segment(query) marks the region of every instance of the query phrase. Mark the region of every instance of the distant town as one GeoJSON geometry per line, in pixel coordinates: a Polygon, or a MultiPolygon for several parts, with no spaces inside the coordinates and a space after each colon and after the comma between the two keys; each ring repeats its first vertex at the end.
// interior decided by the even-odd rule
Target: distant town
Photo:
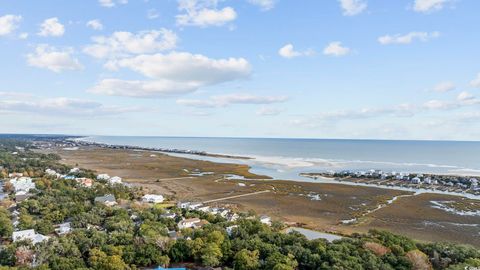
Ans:
{"type": "Polygon", "coordinates": [[[372,169],[367,171],[353,171],[349,170],[333,171],[329,171],[317,173],[303,173],[300,175],[311,178],[316,179],[320,177],[332,178],[337,181],[346,181],[356,183],[380,186],[409,188],[414,189],[423,189],[459,193],[468,193],[476,195],[480,195],[480,190],[479,181],[476,177],[468,176],[440,175],[432,174],[411,173],[401,172],[387,172],[380,170],[372,169]]]}

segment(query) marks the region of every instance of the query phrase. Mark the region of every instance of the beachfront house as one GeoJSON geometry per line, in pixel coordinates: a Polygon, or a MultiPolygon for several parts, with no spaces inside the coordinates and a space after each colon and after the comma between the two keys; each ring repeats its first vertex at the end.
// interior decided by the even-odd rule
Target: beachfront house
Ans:
{"type": "Polygon", "coordinates": [[[421,184],[421,179],[419,177],[415,177],[411,179],[411,183],[414,184],[421,184]]]}
{"type": "Polygon", "coordinates": [[[186,219],[181,221],[177,224],[179,229],[191,228],[195,228],[200,227],[202,226],[198,226],[201,224],[201,220],[198,218],[189,218],[191,219],[186,219]]]}
{"type": "Polygon", "coordinates": [[[28,230],[16,231],[12,234],[13,243],[14,242],[28,240],[29,240],[34,244],[36,244],[45,241],[49,239],[50,238],[41,234],[35,233],[35,230],[31,229],[28,230]]]}
{"type": "Polygon", "coordinates": [[[164,197],[161,195],[149,194],[147,194],[142,197],[142,201],[148,203],[162,203],[164,201],[164,197]]]}
{"type": "Polygon", "coordinates": [[[107,195],[95,197],[95,203],[99,203],[103,204],[107,206],[113,206],[117,204],[115,196],[112,194],[107,194],[107,195]]]}

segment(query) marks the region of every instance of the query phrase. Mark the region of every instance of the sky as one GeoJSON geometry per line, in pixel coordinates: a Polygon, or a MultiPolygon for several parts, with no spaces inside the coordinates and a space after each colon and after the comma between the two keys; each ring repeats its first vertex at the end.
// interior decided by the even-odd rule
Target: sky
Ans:
{"type": "Polygon", "coordinates": [[[480,0],[301,0],[83,0],[69,1],[55,0],[0,0],[0,133],[28,133],[97,135],[254,137],[383,139],[480,140],[480,0]]]}

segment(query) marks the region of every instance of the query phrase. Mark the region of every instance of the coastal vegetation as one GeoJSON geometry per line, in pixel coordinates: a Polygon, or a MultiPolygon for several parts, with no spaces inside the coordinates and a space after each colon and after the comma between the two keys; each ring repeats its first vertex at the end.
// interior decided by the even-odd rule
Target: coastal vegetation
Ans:
{"type": "Polygon", "coordinates": [[[284,224],[275,221],[270,227],[250,213],[241,213],[238,220],[230,221],[219,215],[208,214],[198,211],[178,208],[171,204],[161,205],[142,203],[141,198],[145,192],[142,188],[136,188],[121,184],[111,184],[97,179],[92,187],[85,187],[71,179],[54,177],[45,173],[46,169],[55,169],[58,173],[79,178],[87,177],[95,179],[97,173],[84,169],[71,171],[71,167],[59,163],[59,157],[54,154],[45,155],[32,151],[32,146],[27,142],[6,141],[0,140],[0,163],[6,196],[0,203],[0,270],[47,269],[58,270],[79,269],[86,270],[141,269],[145,267],[180,265],[194,269],[198,267],[221,267],[225,269],[272,269],[276,270],[303,269],[460,269],[480,266],[480,251],[474,247],[447,243],[420,243],[406,237],[384,231],[372,230],[366,234],[356,234],[331,242],[323,239],[309,240],[298,232],[284,233],[284,224]],[[21,173],[33,178],[36,186],[28,199],[17,202],[7,181],[10,173],[21,173]],[[49,238],[36,244],[30,241],[13,241],[12,236],[13,231],[32,229],[49,238]],[[178,229],[178,223],[182,219],[198,218],[205,221],[203,226],[196,228],[178,229]],[[113,194],[119,204],[110,206],[95,202],[95,198],[106,194],[113,194]],[[72,230],[65,234],[57,234],[58,225],[70,221],[72,230]],[[18,212],[18,222],[13,226],[14,211],[18,212]],[[166,212],[175,214],[175,218],[165,217],[166,212]]]}

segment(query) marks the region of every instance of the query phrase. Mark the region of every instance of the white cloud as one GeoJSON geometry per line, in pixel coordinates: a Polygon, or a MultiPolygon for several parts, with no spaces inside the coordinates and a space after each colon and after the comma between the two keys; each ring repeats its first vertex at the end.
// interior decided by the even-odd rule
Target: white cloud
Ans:
{"type": "Polygon", "coordinates": [[[274,116],[279,114],[285,110],[277,108],[269,107],[261,107],[260,109],[256,111],[257,116],[258,115],[265,116],[274,116]]]}
{"type": "Polygon", "coordinates": [[[278,54],[283,57],[286,58],[292,58],[302,56],[310,56],[314,54],[315,53],[313,50],[299,51],[295,51],[294,46],[291,44],[286,44],[286,45],[279,49],[278,54]]]}
{"type": "Polygon", "coordinates": [[[47,45],[43,44],[36,47],[34,53],[28,54],[27,57],[27,61],[28,65],[40,68],[44,68],[56,72],[61,72],[65,70],[78,70],[84,68],[77,59],[72,56],[73,51],[71,48],[63,49],[57,49],[47,45]]]}
{"type": "Polygon", "coordinates": [[[65,27],[59,22],[58,18],[54,17],[44,20],[44,21],[40,26],[40,30],[38,34],[38,35],[46,37],[49,36],[56,36],[54,37],[62,36],[65,32],[65,27]]]}
{"type": "Polygon", "coordinates": [[[135,80],[105,79],[97,83],[95,86],[88,90],[88,92],[105,95],[116,96],[139,97],[152,97],[171,96],[193,92],[203,85],[196,82],[179,82],[171,80],[159,80],[149,81],[135,80]]]}
{"type": "Polygon", "coordinates": [[[346,55],[350,53],[350,49],[347,47],[342,46],[341,42],[336,41],[330,43],[324,48],[323,52],[325,55],[336,56],[342,56],[346,55]]]}
{"type": "Polygon", "coordinates": [[[167,95],[180,94],[194,91],[201,87],[213,85],[246,78],[250,75],[251,67],[247,60],[242,58],[212,59],[202,55],[183,52],[173,52],[166,54],[141,55],[134,57],[111,61],[108,66],[114,69],[123,68],[127,68],[139,73],[153,80],[150,81],[129,81],[113,79],[103,80],[91,89],[90,92],[99,94],[141,97],[163,96],[167,95]]]}
{"type": "Polygon", "coordinates": [[[426,32],[412,32],[402,35],[403,34],[389,35],[385,35],[378,38],[378,42],[383,45],[396,44],[409,44],[416,40],[418,40],[424,42],[428,41],[431,39],[440,37],[440,33],[435,31],[430,33],[426,32]]]}
{"type": "Polygon", "coordinates": [[[456,87],[453,82],[447,81],[443,82],[441,82],[436,85],[433,87],[433,91],[438,92],[448,92],[454,90],[456,87]]]}
{"type": "Polygon", "coordinates": [[[428,13],[433,11],[442,10],[446,3],[453,2],[453,0],[415,0],[414,5],[414,11],[419,12],[428,13]]]}
{"type": "Polygon", "coordinates": [[[127,4],[128,2],[128,0],[98,0],[99,4],[103,7],[105,7],[109,8],[114,7],[118,4],[127,4]]]}
{"type": "Polygon", "coordinates": [[[428,101],[423,104],[423,108],[431,110],[447,110],[454,109],[459,107],[459,104],[452,102],[436,100],[431,100],[429,101],[428,101]]]}
{"type": "Polygon", "coordinates": [[[470,101],[475,99],[475,96],[474,96],[470,93],[466,91],[461,92],[457,97],[457,100],[460,101],[470,101]]]}
{"type": "Polygon", "coordinates": [[[23,32],[24,33],[20,33],[19,36],[20,39],[27,39],[29,37],[29,33],[23,32]]]}
{"type": "Polygon", "coordinates": [[[86,26],[92,28],[90,29],[96,30],[98,31],[103,30],[103,25],[100,20],[96,19],[92,20],[91,20],[86,23],[86,26]]]}
{"type": "Polygon", "coordinates": [[[340,3],[341,7],[343,11],[343,15],[348,16],[352,16],[357,15],[363,12],[367,7],[367,5],[366,1],[362,0],[338,0],[340,3]]]}
{"type": "Polygon", "coordinates": [[[225,107],[234,104],[269,104],[285,102],[288,98],[285,96],[259,96],[248,94],[230,94],[228,95],[223,95],[213,96],[206,100],[190,99],[181,99],[177,100],[177,104],[194,107],[202,108],[206,108],[225,107]]]}
{"type": "Polygon", "coordinates": [[[248,2],[252,4],[260,7],[264,11],[272,9],[275,5],[276,4],[276,0],[248,0],[248,2]]]}
{"type": "Polygon", "coordinates": [[[0,99],[0,111],[39,114],[57,115],[61,116],[65,115],[72,116],[85,116],[90,117],[94,116],[115,115],[120,113],[131,112],[139,110],[138,108],[113,106],[107,106],[94,101],[68,98],[64,97],[48,98],[35,97],[27,99],[19,97],[19,98],[0,99]]]}
{"type": "Polygon", "coordinates": [[[237,17],[236,11],[231,7],[225,7],[221,9],[217,9],[218,0],[179,0],[179,10],[185,13],[176,16],[176,21],[178,25],[183,26],[198,26],[202,27],[213,26],[221,26],[229,22],[234,21],[237,17]]]}
{"type": "Polygon", "coordinates": [[[478,73],[477,77],[470,82],[470,86],[477,88],[480,88],[480,73],[478,73]]]}
{"type": "Polygon", "coordinates": [[[0,19],[0,36],[4,36],[9,34],[13,32],[14,30],[18,28],[18,25],[21,21],[23,16],[8,14],[7,15],[1,16],[0,19]]]}
{"type": "Polygon", "coordinates": [[[147,18],[150,19],[155,19],[159,17],[160,15],[156,9],[149,9],[147,12],[147,18]]]}
{"type": "Polygon", "coordinates": [[[159,30],[142,31],[137,33],[125,32],[115,32],[110,36],[97,36],[92,38],[93,44],[89,45],[84,48],[84,52],[96,58],[107,58],[124,57],[133,54],[153,53],[161,51],[168,50],[175,48],[178,38],[176,34],[169,30],[163,28],[159,30]]]}

